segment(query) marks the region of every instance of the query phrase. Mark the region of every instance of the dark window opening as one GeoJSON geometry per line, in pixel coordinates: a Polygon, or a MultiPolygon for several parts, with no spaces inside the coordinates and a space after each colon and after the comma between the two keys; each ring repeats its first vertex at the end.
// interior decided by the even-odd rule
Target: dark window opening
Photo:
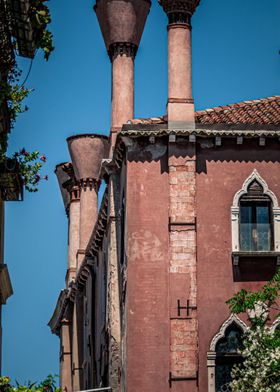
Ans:
{"type": "Polygon", "coordinates": [[[216,346],[216,357],[215,378],[215,382],[216,392],[232,392],[231,385],[232,378],[231,373],[233,366],[242,363],[243,359],[242,355],[239,353],[242,348],[242,330],[234,323],[227,328],[225,333],[225,337],[219,340],[216,346]]]}
{"type": "Polygon", "coordinates": [[[263,188],[257,181],[253,181],[248,188],[248,193],[243,196],[240,200],[240,250],[247,252],[264,252],[273,250],[273,232],[272,205],[271,200],[268,196],[263,194],[263,188]]]}

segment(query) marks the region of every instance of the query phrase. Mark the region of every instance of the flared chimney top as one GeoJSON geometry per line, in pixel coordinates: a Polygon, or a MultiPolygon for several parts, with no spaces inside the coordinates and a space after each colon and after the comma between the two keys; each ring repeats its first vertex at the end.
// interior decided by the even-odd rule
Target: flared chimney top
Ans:
{"type": "Polygon", "coordinates": [[[145,25],[146,19],[150,9],[151,4],[151,0],[96,0],[96,4],[94,7],[100,26],[108,53],[111,59],[114,57],[115,45],[117,45],[119,49],[121,43],[124,51],[130,50],[135,55],[137,51],[145,25]]]}
{"type": "Polygon", "coordinates": [[[103,135],[97,134],[80,134],[67,138],[68,146],[74,170],[76,180],[78,181],[85,180],[89,179],[99,181],[99,173],[102,159],[108,158],[109,148],[108,137],[103,135]]]}

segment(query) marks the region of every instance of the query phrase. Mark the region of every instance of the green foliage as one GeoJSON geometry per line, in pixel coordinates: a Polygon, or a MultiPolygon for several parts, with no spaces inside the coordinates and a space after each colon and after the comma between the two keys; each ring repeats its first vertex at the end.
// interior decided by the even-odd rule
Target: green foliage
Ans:
{"type": "Polygon", "coordinates": [[[0,377],[0,391],[3,392],[10,392],[11,390],[10,382],[10,378],[8,377],[2,376],[4,377],[0,377]]]}
{"type": "Polygon", "coordinates": [[[269,317],[269,313],[271,309],[280,311],[278,305],[280,297],[280,271],[278,271],[273,278],[258,291],[256,292],[247,291],[243,289],[236,294],[227,303],[233,313],[240,313],[247,312],[252,327],[244,334],[242,355],[244,358],[242,365],[235,365],[232,371],[232,376],[233,380],[231,386],[233,392],[280,392],[280,329],[273,331],[265,325],[269,317]]]}
{"type": "Polygon", "coordinates": [[[46,158],[43,154],[41,157],[38,151],[31,152],[27,152],[24,148],[21,151],[14,154],[13,157],[16,158],[19,163],[21,177],[22,177],[25,188],[28,192],[38,192],[38,186],[39,182],[43,179],[48,181],[48,176],[41,177],[40,172],[43,164],[46,160],[46,158]]]}
{"type": "Polygon", "coordinates": [[[28,110],[27,106],[23,105],[23,101],[29,94],[32,90],[26,88],[18,83],[21,73],[21,71],[15,66],[8,76],[7,80],[0,80],[0,104],[7,103],[12,128],[15,122],[18,115],[19,114],[24,112],[28,110]]]}
{"type": "Polygon", "coordinates": [[[0,392],[61,392],[60,388],[56,386],[56,380],[57,376],[48,375],[46,379],[39,383],[34,383],[28,382],[27,385],[22,385],[16,382],[16,386],[12,386],[10,382],[10,378],[8,377],[0,377],[0,392]]]}
{"type": "MultiPolygon", "coordinates": [[[[37,192],[39,183],[42,180],[48,180],[48,175],[41,177],[40,171],[46,159],[45,155],[40,155],[39,151],[27,152],[24,148],[18,152],[14,153],[11,157],[12,159],[16,159],[19,165],[19,173],[23,181],[25,188],[28,192],[37,192]]],[[[0,163],[6,161],[6,154],[0,154],[0,163]]]]}
{"type": "Polygon", "coordinates": [[[33,26],[36,31],[37,42],[37,46],[44,51],[44,59],[48,60],[51,52],[54,50],[53,41],[53,36],[51,32],[46,28],[49,23],[51,23],[51,17],[49,9],[45,3],[49,0],[31,0],[31,4],[30,6],[29,13],[33,26]]]}
{"type": "Polygon", "coordinates": [[[229,306],[231,311],[234,313],[241,313],[250,310],[254,309],[256,303],[261,303],[266,304],[268,309],[274,306],[274,308],[280,310],[277,306],[277,301],[280,297],[280,270],[279,270],[270,281],[262,287],[262,289],[257,292],[253,292],[242,289],[229,300],[226,302],[229,306]]]}
{"type": "Polygon", "coordinates": [[[41,38],[39,42],[39,47],[43,49],[44,53],[44,57],[47,61],[48,60],[51,53],[54,49],[53,42],[53,37],[52,33],[48,30],[44,30],[41,38]]]}

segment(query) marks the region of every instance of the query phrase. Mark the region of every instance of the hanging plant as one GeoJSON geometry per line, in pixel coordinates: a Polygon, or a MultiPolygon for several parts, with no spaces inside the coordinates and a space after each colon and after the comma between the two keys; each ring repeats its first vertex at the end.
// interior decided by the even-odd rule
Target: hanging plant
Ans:
{"type": "Polygon", "coordinates": [[[53,41],[53,36],[51,32],[46,28],[51,21],[51,17],[50,12],[48,6],[44,3],[49,0],[30,0],[29,16],[34,30],[34,34],[36,42],[36,46],[44,51],[44,59],[48,60],[51,52],[54,50],[53,41]]]}
{"type": "Polygon", "coordinates": [[[37,192],[38,188],[39,182],[43,180],[48,180],[48,175],[41,176],[40,171],[43,165],[47,160],[45,155],[40,155],[39,151],[27,152],[24,148],[18,152],[16,152],[13,156],[17,161],[19,165],[19,173],[23,181],[23,185],[28,192],[37,192]]]}
{"type": "Polygon", "coordinates": [[[25,105],[23,105],[23,100],[28,96],[32,89],[28,89],[24,86],[19,84],[19,78],[22,72],[15,66],[9,74],[7,80],[0,81],[0,104],[6,102],[7,104],[11,126],[12,128],[17,118],[18,114],[22,113],[28,110],[28,107],[25,105]]]}
{"type": "Polygon", "coordinates": [[[7,157],[4,153],[0,154],[0,176],[1,178],[1,173],[6,175],[8,173],[16,173],[20,176],[21,182],[25,188],[29,192],[37,192],[40,181],[44,180],[48,180],[48,175],[42,176],[40,172],[43,165],[47,160],[45,155],[40,155],[39,151],[30,152],[26,151],[23,147],[19,152],[14,153],[11,157],[7,157]]]}

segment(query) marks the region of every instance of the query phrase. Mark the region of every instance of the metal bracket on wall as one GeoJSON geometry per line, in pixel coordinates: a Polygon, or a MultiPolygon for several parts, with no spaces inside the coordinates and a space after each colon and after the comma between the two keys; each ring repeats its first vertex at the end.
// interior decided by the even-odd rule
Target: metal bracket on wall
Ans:
{"type": "Polygon", "coordinates": [[[187,318],[190,318],[190,310],[196,310],[197,308],[197,306],[190,306],[190,302],[189,298],[187,301],[187,305],[185,306],[181,306],[181,303],[179,298],[177,301],[177,313],[178,317],[181,317],[181,310],[186,310],[187,314],[187,318]]]}
{"type": "Polygon", "coordinates": [[[198,370],[196,373],[196,376],[192,377],[177,377],[173,376],[171,372],[169,372],[169,388],[172,388],[172,383],[175,382],[192,381],[196,381],[196,385],[198,386],[198,370]]]}
{"type": "Polygon", "coordinates": [[[83,367],[75,367],[75,363],[73,363],[72,367],[71,371],[72,369],[72,374],[75,374],[76,371],[83,371],[83,367]]]}

